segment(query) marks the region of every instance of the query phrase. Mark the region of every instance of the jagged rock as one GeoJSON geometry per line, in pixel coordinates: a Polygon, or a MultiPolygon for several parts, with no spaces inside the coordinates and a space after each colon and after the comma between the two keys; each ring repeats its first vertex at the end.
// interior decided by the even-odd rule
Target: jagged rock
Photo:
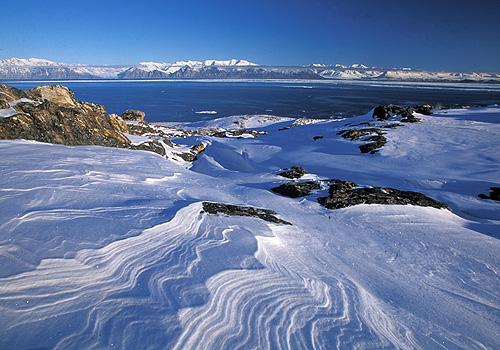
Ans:
{"type": "Polygon", "coordinates": [[[390,118],[390,116],[384,106],[378,106],[374,108],[374,110],[372,116],[374,119],[381,120],[381,121],[386,120],[390,118]]]}
{"type": "Polygon", "coordinates": [[[315,141],[325,138],[322,136],[314,136],[313,139],[315,141]]]}
{"type": "Polygon", "coordinates": [[[356,183],[349,181],[337,179],[331,179],[327,180],[321,180],[328,183],[329,185],[329,194],[332,195],[336,192],[341,191],[346,191],[358,187],[356,183]]]}
{"type": "Polygon", "coordinates": [[[271,210],[259,208],[233,205],[211,202],[202,202],[203,210],[208,213],[216,215],[218,214],[222,214],[230,216],[234,216],[255,217],[263,220],[269,222],[281,224],[291,225],[291,223],[276,217],[277,213],[271,210]]]}
{"type": "Polygon", "coordinates": [[[206,145],[204,144],[199,144],[192,146],[189,152],[181,153],[176,154],[184,160],[184,161],[191,162],[197,160],[197,155],[201,153],[206,149],[206,145]]]}
{"type": "Polygon", "coordinates": [[[383,133],[380,129],[376,128],[367,128],[363,129],[348,129],[339,131],[338,134],[344,138],[349,139],[352,141],[358,140],[360,138],[364,136],[375,134],[379,135],[383,135],[383,133]]]}
{"type": "Polygon", "coordinates": [[[433,109],[432,105],[428,104],[421,104],[423,105],[419,105],[415,106],[415,112],[420,114],[427,115],[432,115],[432,109],[433,109]]]}
{"type": "Polygon", "coordinates": [[[480,194],[479,197],[479,198],[484,199],[488,199],[498,201],[500,201],[500,187],[491,187],[490,190],[490,194],[488,195],[484,194],[480,194]]]}
{"type": "Polygon", "coordinates": [[[111,123],[115,128],[116,129],[122,132],[128,132],[129,130],[128,126],[122,118],[115,114],[110,114],[108,117],[111,123]]]}
{"type": "Polygon", "coordinates": [[[66,87],[61,85],[48,85],[36,87],[30,90],[26,91],[26,95],[30,98],[43,101],[46,100],[58,105],[68,107],[77,107],[78,103],[75,98],[73,92],[66,87]]]}
{"type": "Polygon", "coordinates": [[[373,154],[377,152],[386,144],[387,140],[385,136],[379,135],[374,135],[363,140],[366,141],[370,141],[370,142],[359,146],[358,148],[360,149],[361,153],[368,153],[373,154]]]}
{"type": "Polygon", "coordinates": [[[307,174],[307,172],[304,168],[297,166],[292,166],[291,169],[286,170],[278,174],[280,176],[292,179],[296,179],[301,177],[306,174],[307,174]]]}
{"type": "Polygon", "coordinates": [[[405,108],[392,104],[384,105],[377,106],[374,110],[372,115],[374,119],[381,121],[385,121],[396,116],[402,116],[400,117],[406,121],[404,122],[413,122],[420,121],[419,119],[414,117],[412,108],[405,108]]]}
{"type": "Polygon", "coordinates": [[[24,91],[20,90],[14,88],[4,84],[0,84],[0,109],[9,108],[9,103],[13,102],[22,98],[26,98],[27,97],[24,91]]]}
{"type": "Polygon", "coordinates": [[[223,138],[230,137],[242,138],[244,134],[245,135],[249,135],[253,137],[257,137],[257,136],[266,134],[268,132],[249,129],[220,130],[212,129],[200,129],[195,132],[201,135],[205,135],[210,136],[223,138]]]}
{"type": "Polygon", "coordinates": [[[129,109],[121,114],[121,118],[125,120],[132,121],[144,122],[145,118],[145,113],[142,111],[133,109],[129,109]]]}
{"type": "Polygon", "coordinates": [[[163,146],[157,141],[149,141],[136,145],[130,145],[129,149],[149,151],[156,153],[162,156],[166,156],[166,152],[163,146]]]}
{"type": "Polygon", "coordinates": [[[320,185],[318,183],[311,181],[305,182],[289,182],[273,188],[272,187],[271,191],[287,197],[291,197],[293,198],[306,196],[310,194],[314,190],[320,189],[320,185]]]}
{"type": "Polygon", "coordinates": [[[329,209],[336,209],[348,207],[360,204],[375,204],[398,205],[405,205],[428,206],[436,208],[448,208],[446,204],[442,203],[417,192],[407,191],[402,191],[395,189],[378,187],[362,188],[351,182],[346,182],[346,184],[336,183],[330,185],[329,194],[327,197],[322,197],[318,199],[319,203],[329,209]]]}
{"type": "Polygon", "coordinates": [[[138,135],[142,136],[147,134],[161,136],[161,137],[165,137],[165,136],[162,131],[154,128],[149,124],[145,122],[138,124],[128,124],[128,128],[130,133],[134,135],[138,135]]]}
{"type": "Polygon", "coordinates": [[[384,146],[387,141],[386,137],[382,135],[386,134],[379,128],[366,128],[364,129],[348,129],[339,131],[338,134],[343,137],[352,141],[358,140],[363,137],[362,141],[369,142],[359,146],[360,151],[363,153],[369,153],[373,154],[377,152],[384,146]]]}
{"type": "Polygon", "coordinates": [[[69,89],[61,86],[54,86],[46,87],[42,86],[25,92],[12,88],[6,90],[3,86],[1,91],[10,91],[9,99],[21,97],[26,97],[32,99],[37,98],[44,101],[42,103],[18,102],[15,108],[19,113],[13,116],[0,119],[0,139],[24,139],[69,145],[98,145],[116,147],[128,147],[130,142],[113,124],[106,114],[102,106],[90,103],[74,101],[73,95],[69,89]]]}
{"type": "Polygon", "coordinates": [[[192,151],[197,154],[201,153],[202,151],[203,153],[206,148],[206,145],[202,143],[200,144],[198,144],[191,147],[191,151],[192,151]]]}
{"type": "Polygon", "coordinates": [[[421,120],[421,119],[414,116],[414,110],[410,107],[400,114],[401,118],[400,121],[403,123],[413,123],[420,122],[421,120]]]}

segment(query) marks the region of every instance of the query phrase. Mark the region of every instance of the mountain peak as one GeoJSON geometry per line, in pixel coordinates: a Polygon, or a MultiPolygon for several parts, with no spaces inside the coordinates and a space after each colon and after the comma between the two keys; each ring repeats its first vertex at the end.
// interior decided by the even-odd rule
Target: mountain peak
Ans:
{"type": "Polygon", "coordinates": [[[55,62],[46,59],[32,58],[26,58],[28,59],[12,57],[8,59],[0,60],[0,65],[21,66],[58,66],[62,64],[55,62]]]}

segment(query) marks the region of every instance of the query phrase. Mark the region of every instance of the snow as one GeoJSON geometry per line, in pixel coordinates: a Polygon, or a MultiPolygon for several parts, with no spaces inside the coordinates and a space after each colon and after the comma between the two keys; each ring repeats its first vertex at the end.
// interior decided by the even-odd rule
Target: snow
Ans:
{"type": "Polygon", "coordinates": [[[8,59],[0,60],[0,66],[4,65],[11,66],[21,66],[40,67],[55,66],[59,66],[62,64],[45,59],[33,58],[24,59],[22,58],[10,58],[8,59]]]}
{"type": "MultiPolygon", "coordinates": [[[[127,77],[130,72],[134,78],[151,78],[151,72],[162,73],[155,75],[155,79],[182,78],[182,70],[188,71],[185,77],[190,78],[192,71],[198,72],[207,67],[217,67],[224,72],[221,77],[227,76],[228,71],[239,72],[252,69],[259,64],[243,59],[218,60],[214,59],[202,60],[187,60],[177,61],[173,63],[146,61],[130,66],[124,66],[72,64],[59,63],[44,59],[32,58],[27,59],[19,58],[0,60],[0,79],[47,79],[51,80],[65,78],[69,79],[122,79],[127,77]]],[[[299,67],[265,66],[259,66],[264,71],[281,74],[285,77],[294,73],[318,75],[318,79],[322,78],[347,81],[354,80],[398,81],[445,82],[500,82],[500,74],[484,72],[445,72],[425,71],[408,68],[377,68],[357,63],[349,65],[337,64],[331,65],[316,63],[311,65],[299,67]]],[[[214,78],[211,73],[207,77],[214,78]]]]}
{"type": "Polygon", "coordinates": [[[12,107],[11,107],[4,109],[0,109],[0,118],[5,118],[10,117],[19,113],[12,107]]]}
{"type": "Polygon", "coordinates": [[[91,146],[70,147],[19,140],[0,143],[0,348],[71,348],[276,349],[387,348],[410,349],[499,349],[499,320],[500,213],[498,203],[476,197],[498,183],[500,168],[500,108],[491,108],[441,111],[433,116],[419,116],[424,122],[387,130],[388,143],[378,155],[360,154],[356,143],[341,139],[336,133],[347,124],[369,120],[370,114],[344,120],[305,123],[280,131],[294,120],[272,116],[239,116],[203,122],[205,127],[256,127],[269,133],[252,139],[195,137],[209,145],[190,168],[149,152],[91,146]],[[342,178],[363,184],[419,191],[450,205],[451,210],[405,206],[361,205],[333,211],[319,206],[313,198],[291,199],[273,194],[268,189],[284,181],[276,172],[292,165],[301,165],[311,172],[307,178],[342,178]],[[253,218],[218,216],[202,213],[202,200],[269,208],[293,226],[276,225],[253,218]],[[316,135],[325,136],[320,140],[311,140],[316,135]]]}
{"type": "Polygon", "coordinates": [[[183,61],[177,61],[171,65],[174,66],[184,66],[193,67],[214,66],[254,66],[258,65],[247,60],[240,59],[220,60],[216,60],[210,59],[202,61],[193,60],[183,61]]]}
{"type": "Polygon", "coordinates": [[[194,113],[199,114],[208,114],[212,115],[217,114],[217,111],[207,110],[205,111],[197,111],[194,113]]]}
{"type": "Polygon", "coordinates": [[[197,122],[189,123],[184,125],[185,127],[194,128],[210,128],[233,129],[246,129],[259,128],[282,122],[291,121],[295,119],[290,118],[264,114],[257,115],[238,115],[197,122]]]}
{"type": "Polygon", "coordinates": [[[140,135],[135,135],[128,133],[123,133],[130,141],[133,145],[138,145],[142,143],[147,142],[151,140],[149,137],[140,135]]]}

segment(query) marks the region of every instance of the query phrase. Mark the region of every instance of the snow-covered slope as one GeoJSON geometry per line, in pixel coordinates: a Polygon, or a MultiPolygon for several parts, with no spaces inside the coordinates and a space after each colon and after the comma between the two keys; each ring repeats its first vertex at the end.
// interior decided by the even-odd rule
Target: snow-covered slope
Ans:
{"type": "Polygon", "coordinates": [[[500,317],[499,269],[500,203],[478,198],[478,193],[486,193],[500,179],[500,108],[442,111],[433,116],[419,116],[424,121],[387,130],[387,144],[377,155],[360,154],[356,143],[340,138],[336,132],[350,125],[371,120],[371,114],[346,120],[297,123],[289,129],[292,120],[266,116],[220,119],[189,127],[258,127],[269,134],[250,139],[221,138],[205,136],[174,140],[179,143],[207,142],[208,148],[190,168],[148,152],[90,146],[71,147],[24,141],[0,141],[0,349],[52,348],[201,349],[497,349],[500,317]],[[418,191],[448,204],[451,210],[409,206],[361,205],[334,211],[317,204],[316,196],[294,199],[273,194],[268,189],[286,180],[277,175],[278,170],[298,164],[309,170],[308,179],[341,178],[362,184],[418,191]],[[202,211],[202,200],[272,209],[291,225],[280,225],[252,218],[211,215],[202,211]]]}

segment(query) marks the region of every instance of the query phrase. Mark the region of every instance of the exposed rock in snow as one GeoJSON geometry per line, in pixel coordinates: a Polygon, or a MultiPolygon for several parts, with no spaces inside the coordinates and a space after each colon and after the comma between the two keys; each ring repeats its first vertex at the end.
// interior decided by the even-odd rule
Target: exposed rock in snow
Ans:
{"type": "Polygon", "coordinates": [[[133,109],[129,109],[121,114],[121,118],[125,120],[130,121],[144,122],[145,120],[145,113],[142,111],[133,109]]]}
{"type": "Polygon", "coordinates": [[[271,189],[272,192],[277,193],[281,195],[293,198],[299,197],[303,197],[309,195],[312,191],[321,189],[321,186],[317,182],[311,181],[307,181],[303,182],[289,182],[280,185],[271,189]]]}
{"type": "Polygon", "coordinates": [[[307,174],[307,171],[303,168],[299,166],[292,166],[291,168],[279,173],[278,175],[284,177],[292,179],[295,179],[300,178],[306,174],[307,174]]]}
{"type": "Polygon", "coordinates": [[[420,193],[409,191],[402,191],[390,188],[374,187],[367,187],[363,188],[357,187],[339,185],[339,182],[335,182],[330,187],[328,196],[319,198],[318,200],[320,204],[330,209],[339,209],[361,204],[374,204],[397,205],[405,205],[426,206],[440,209],[447,208],[446,204],[439,202],[420,193]]]}
{"type": "Polygon", "coordinates": [[[291,225],[289,222],[283,220],[276,217],[277,213],[272,210],[252,207],[241,206],[226,204],[210,202],[203,202],[203,210],[210,214],[222,214],[232,216],[239,216],[254,217],[273,223],[291,225]]]}

